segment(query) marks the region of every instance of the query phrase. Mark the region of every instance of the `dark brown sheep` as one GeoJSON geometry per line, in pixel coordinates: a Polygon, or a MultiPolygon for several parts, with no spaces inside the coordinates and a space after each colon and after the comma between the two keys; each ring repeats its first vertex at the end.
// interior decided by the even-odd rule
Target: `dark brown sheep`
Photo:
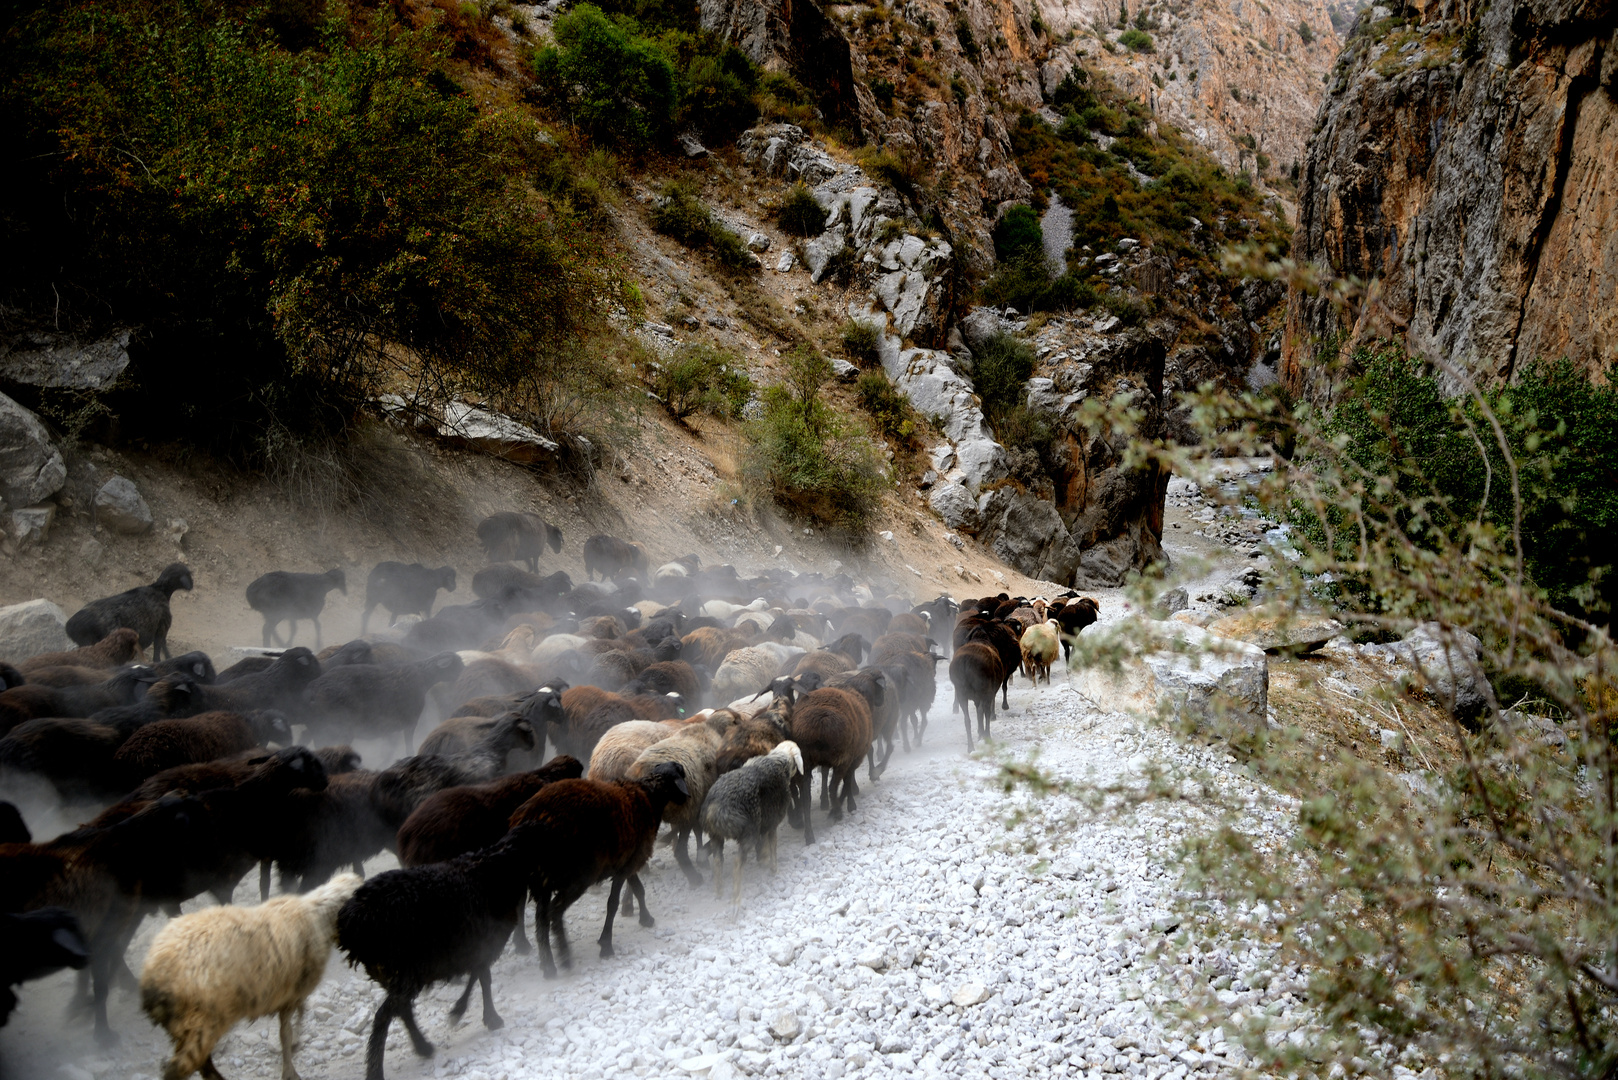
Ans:
{"type": "Polygon", "coordinates": [[[115,668],[135,660],[140,654],[140,635],[136,630],[120,626],[94,644],[66,651],[38,654],[19,662],[17,666],[22,673],[31,677],[34,671],[59,666],[68,666],[104,669],[115,668]]]}
{"type": "Polygon", "coordinates": [[[962,711],[970,753],[974,747],[970,705],[975,703],[978,710],[978,736],[988,740],[995,713],[995,695],[1008,677],[999,652],[987,642],[973,640],[961,645],[952,657],[949,672],[954,691],[954,708],[962,711]]]}
{"type": "Polygon", "coordinates": [[[819,766],[829,773],[823,779],[822,800],[834,822],[841,819],[845,802],[850,813],[855,810],[858,791],[855,775],[858,765],[870,752],[873,736],[870,708],[862,696],[854,691],[822,687],[804,696],[792,709],[790,737],[799,746],[804,762],[803,774],[794,778],[797,812],[805,833],[806,845],[814,842],[811,811],[812,771],[819,766]]]}

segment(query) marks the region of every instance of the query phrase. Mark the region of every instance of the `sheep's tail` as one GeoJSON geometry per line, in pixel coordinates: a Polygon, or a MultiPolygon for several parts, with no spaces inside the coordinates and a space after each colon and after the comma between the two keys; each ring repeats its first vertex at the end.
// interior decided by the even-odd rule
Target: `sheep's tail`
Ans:
{"type": "Polygon", "coordinates": [[[141,987],[141,1007],[155,1025],[166,1028],[179,1014],[178,1003],[165,987],[144,983],[141,987]]]}
{"type": "Polygon", "coordinates": [[[358,875],[351,872],[335,875],[331,880],[302,896],[302,902],[310,908],[323,925],[334,928],[338,911],[360,886],[364,880],[358,875]]]}

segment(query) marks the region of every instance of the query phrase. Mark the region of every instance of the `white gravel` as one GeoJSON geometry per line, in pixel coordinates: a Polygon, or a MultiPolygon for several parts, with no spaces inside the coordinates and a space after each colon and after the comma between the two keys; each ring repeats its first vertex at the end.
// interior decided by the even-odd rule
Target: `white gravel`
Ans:
{"type": "MultiPolygon", "coordinates": [[[[576,969],[547,983],[533,958],[508,953],[494,968],[495,1000],[507,1026],[488,1033],[472,1007],[467,1022],[451,1030],[445,1016],[460,986],[440,986],[422,997],[417,1013],[438,1054],[418,1060],[395,1024],[385,1060],[389,1077],[464,1077],[468,1080],[775,1075],[820,1080],[901,1075],[987,1077],[1128,1075],[1156,1079],[1233,1072],[1242,1055],[1217,1030],[1172,1032],[1153,1014],[1156,1005],[1181,999],[1193,980],[1211,981],[1226,999],[1287,1017],[1293,1006],[1289,973],[1269,971],[1262,910],[1239,922],[1256,940],[1189,954],[1167,916],[1173,881],[1170,852],[1192,822],[1183,803],[1134,816],[1066,821],[1071,806],[1001,791],[992,761],[969,760],[946,680],[921,752],[896,754],[883,780],[862,784],[858,810],[841,824],[819,828],[815,847],[783,825],[777,878],[748,863],[740,915],[711,889],[690,889],[663,847],[645,876],[656,929],[617,920],[613,961],[594,958],[606,896],[598,886],[568,913],[576,969]],[[1159,966],[1145,951],[1167,940],[1177,962],[1159,966]],[[1024,807],[1041,810],[1022,823],[1007,824],[1024,807]]],[[[1254,827],[1276,835],[1286,827],[1288,801],[1249,785],[1221,749],[1182,744],[1118,715],[1091,713],[1058,673],[1052,685],[1032,690],[1021,676],[994,733],[1004,751],[1020,757],[1037,748],[1042,766],[1069,777],[1117,778],[1157,760],[1206,767],[1253,801],[1254,827]]],[[[139,1012],[135,994],[115,990],[111,1020],[125,1040],[114,1055],[95,1053],[87,1022],[60,1023],[71,980],[65,974],[24,989],[22,1007],[0,1036],[0,1077],[156,1077],[168,1043],[139,1012]]],[[[296,1067],[307,1080],[363,1076],[364,1038],[380,994],[336,955],[312,1003],[296,1067]]],[[[228,1077],[279,1076],[274,1018],[237,1030],[222,1043],[215,1060],[228,1077]]],[[[156,927],[149,923],[129,953],[135,970],[156,927]]],[[[256,881],[237,900],[255,901],[256,881]]]]}

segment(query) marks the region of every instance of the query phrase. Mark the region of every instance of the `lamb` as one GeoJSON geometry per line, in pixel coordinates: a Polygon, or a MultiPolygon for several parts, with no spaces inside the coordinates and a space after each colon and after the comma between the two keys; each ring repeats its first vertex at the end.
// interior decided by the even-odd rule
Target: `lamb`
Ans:
{"type": "Polygon", "coordinates": [[[0,1027],[4,1026],[18,1002],[12,986],[43,977],[65,967],[82,969],[90,962],[89,950],[73,914],[61,907],[48,907],[23,914],[0,913],[0,1027]]]}
{"type": "Polygon", "coordinates": [[[384,561],[377,564],[368,575],[366,590],[366,602],[362,617],[361,635],[367,634],[370,614],[379,605],[389,610],[389,627],[393,626],[399,615],[414,614],[429,618],[438,591],[455,592],[456,576],[454,569],[448,566],[430,569],[418,563],[406,564],[394,561],[384,561]]]}
{"type": "Polygon", "coordinates": [[[346,579],[342,569],[333,569],[321,574],[272,571],[255,579],[246,587],[246,598],[250,607],[264,615],[263,646],[269,648],[274,638],[275,644],[283,644],[276,631],[280,622],[285,620],[291,623],[285,645],[292,645],[299,619],[310,619],[314,624],[317,650],[322,647],[319,616],[325,605],[327,593],[334,588],[346,595],[346,579]]]}
{"type": "Polygon", "coordinates": [[[700,886],[702,878],[690,859],[688,846],[691,833],[700,827],[699,814],[707,791],[717,777],[717,757],[728,718],[709,715],[708,722],[685,725],[673,734],[645,749],[627,771],[627,779],[642,779],[664,764],[674,763],[681,767],[688,786],[688,798],[683,802],[671,803],[664,809],[663,819],[673,830],[673,848],[676,860],[692,886],[700,886]]]}
{"type": "Polygon", "coordinates": [[[105,681],[88,686],[54,687],[30,683],[0,692],[0,737],[28,720],[45,717],[72,718],[87,717],[105,708],[134,703],[138,694],[158,678],[149,668],[137,665],[119,671],[105,681]]]}
{"type": "Polygon", "coordinates": [[[140,653],[140,636],[135,630],[119,626],[94,644],[67,651],[37,654],[21,661],[17,668],[25,675],[51,667],[66,666],[101,669],[117,668],[136,659],[140,653]]]}
{"type": "Polygon", "coordinates": [[[562,531],[535,514],[518,512],[502,512],[491,515],[477,526],[477,535],[487,557],[494,562],[521,561],[527,563],[530,573],[537,573],[539,559],[547,544],[554,553],[560,553],[563,541],[562,531]]]}
{"type": "Polygon", "coordinates": [[[144,726],[130,735],[113,756],[114,763],[123,770],[126,784],[133,786],[156,773],[181,765],[204,763],[260,747],[271,740],[287,746],[293,741],[285,716],[272,712],[258,712],[246,715],[216,710],[191,717],[160,720],[144,726]]]}
{"type": "Polygon", "coordinates": [[[978,733],[980,738],[988,739],[995,714],[995,694],[1007,678],[1000,654],[992,645],[981,641],[968,641],[957,649],[951,660],[949,671],[954,693],[952,712],[957,708],[963,713],[970,754],[974,748],[970,706],[975,703],[978,710],[978,733]]]}
{"type": "Polygon", "coordinates": [[[1056,619],[1051,619],[1046,622],[1034,625],[1025,630],[1019,642],[1024,670],[1036,686],[1041,673],[1048,685],[1050,681],[1050,670],[1060,651],[1059,638],[1062,624],[1056,619]]]}
{"type": "Polygon", "coordinates": [[[279,1014],[282,1080],[299,1080],[292,1062],[294,1043],[293,1015],[301,1018],[306,1000],[322,979],[335,937],[338,911],[362,883],[359,876],[345,873],[306,895],[277,897],[255,908],[213,907],[172,921],[159,932],[150,949],[141,976],[141,1004],[148,1016],[169,1033],[175,1049],[163,1072],[164,1080],[183,1080],[200,1069],[207,1078],[220,1075],[210,1056],[218,1042],[238,1021],[279,1014]]]}
{"type": "Polygon", "coordinates": [[[451,652],[417,662],[393,667],[355,665],[334,669],[309,683],[306,695],[312,728],[347,742],[358,736],[403,735],[407,752],[412,744],[412,734],[424,708],[428,690],[435,684],[456,680],[464,669],[461,660],[451,652]]]}
{"type": "Polygon", "coordinates": [[[641,779],[605,783],[581,779],[560,781],[546,787],[521,806],[511,818],[513,830],[535,829],[535,857],[529,887],[536,904],[536,933],[545,977],[557,975],[549,937],[554,931],[563,968],[572,966],[563,921],[565,910],[591,886],[610,877],[612,881],[604,930],[599,940],[601,958],[613,957],[612,926],[626,879],[640,907],[639,924],[649,927],[656,923],[646,908],[644,890],[637,875],[649,858],[666,805],[686,801],[690,789],[681,765],[665,762],[641,779]]]}
{"type": "Polygon", "coordinates": [[[865,698],[852,691],[827,687],[808,693],[792,708],[790,738],[798,745],[803,756],[804,772],[797,780],[796,816],[800,818],[805,831],[805,845],[814,843],[810,804],[812,793],[812,770],[822,766],[829,771],[829,783],[823,780],[822,801],[834,822],[841,819],[845,802],[850,813],[855,810],[858,790],[855,774],[859,763],[869,755],[873,736],[870,710],[865,698]]]}
{"type": "MultiPolygon", "coordinates": [[[[337,942],[352,966],[361,966],[387,992],[373,1022],[366,1055],[366,1080],[383,1080],[383,1056],[388,1028],[395,1016],[402,1020],[418,1056],[430,1056],[434,1049],[419,1029],[413,1013],[414,1000],[428,985],[468,974],[467,990],[449,1013],[455,1021],[465,1012],[474,979],[482,986],[483,1024],[492,1031],[504,1025],[493,1005],[490,969],[518,921],[525,883],[540,836],[540,829],[516,827],[493,846],[443,862],[388,871],[364,883],[338,913],[337,942]]],[[[534,799],[561,785],[583,781],[562,781],[541,791],[534,799]]]]}
{"type": "Polygon", "coordinates": [[[795,743],[784,740],[763,756],[752,758],[741,767],[717,777],[700,807],[699,822],[710,838],[707,849],[716,864],[713,868],[716,900],[722,893],[723,849],[726,840],[736,840],[738,849],[734,879],[733,906],[740,910],[743,861],[748,843],[754,845],[756,858],[761,862],[767,849],[772,873],[777,869],[778,827],[787,812],[795,777],[803,772],[803,756],[795,743]]]}
{"type": "Polygon", "coordinates": [[[184,564],[176,562],[166,566],[153,583],[137,587],[116,595],[96,600],[77,611],[67,622],[65,629],[70,639],[80,646],[95,645],[121,626],[137,631],[140,649],[152,647],[152,660],[161,660],[168,656],[167,637],[172,621],[170,602],[174,592],[180,590],[190,591],[194,586],[191,572],[184,564]]]}
{"type": "Polygon", "coordinates": [[[617,579],[628,571],[637,570],[644,579],[648,568],[648,556],[640,545],[605,535],[594,535],[585,540],[583,551],[585,569],[589,579],[594,581],[598,573],[602,579],[617,579]]]}

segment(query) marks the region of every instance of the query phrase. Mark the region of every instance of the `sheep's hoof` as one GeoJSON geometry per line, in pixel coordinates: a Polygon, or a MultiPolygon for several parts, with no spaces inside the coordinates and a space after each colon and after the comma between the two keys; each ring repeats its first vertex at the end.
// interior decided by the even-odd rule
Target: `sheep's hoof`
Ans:
{"type": "Polygon", "coordinates": [[[120,1035],[109,1028],[100,1028],[95,1033],[95,1038],[98,1045],[104,1048],[112,1048],[121,1044],[122,1040],[120,1035]]]}
{"type": "MultiPolygon", "coordinates": [[[[655,918],[650,915],[643,906],[638,921],[640,926],[650,928],[656,925],[655,918]]],[[[700,884],[700,879],[694,884],[700,884]]]]}
{"type": "Polygon", "coordinates": [[[556,967],[552,964],[543,964],[542,969],[543,977],[547,979],[554,979],[558,977],[558,972],[556,967]]]}
{"type": "Polygon", "coordinates": [[[599,955],[601,959],[607,959],[614,958],[615,954],[613,946],[610,942],[603,942],[600,947],[600,951],[599,955]]]}
{"type": "Polygon", "coordinates": [[[484,1018],[484,1026],[489,1030],[498,1030],[504,1027],[504,1021],[498,1014],[491,1011],[484,1018]]]}
{"type": "Polygon", "coordinates": [[[514,950],[517,955],[527,955],[531,950],[531,946],[525,937],[517,937],[514,941],[514,950]]]}

